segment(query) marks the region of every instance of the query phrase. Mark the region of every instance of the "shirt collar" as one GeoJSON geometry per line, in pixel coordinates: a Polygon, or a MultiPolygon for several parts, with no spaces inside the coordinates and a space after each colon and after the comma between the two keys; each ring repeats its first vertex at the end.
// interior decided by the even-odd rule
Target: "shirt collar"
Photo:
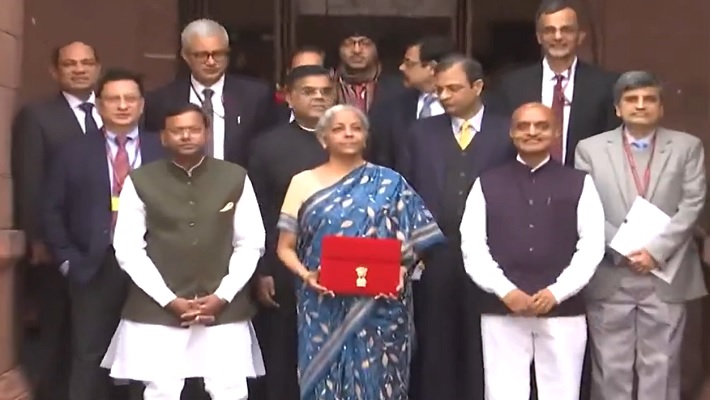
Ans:
{"type": "Polygon", "coordinates": [[[435,92],[429,93],[420,92],[420,94],[418,98],[418,100],[422,102],[430,98],[437,100],[438,100],[438,97],[435,92]]]}
{"type": "Polygon", "coordinates": [[[626,129],[624,127],[624,134],[628,143],[631,144],[638,144],[642,145],[638,147],[644,148],[651,144],[651,142],[656,133],[656,131],[655,130],[646,136],[642,138],[636,138],[630,135],[626,129]]]}
{"type": "MultiPolygon", "coordinates": [[[[139,130],[137,126],[125,136],[132,140],[136,140],[137,139],[139,135],[139,130]]],[[[106,136],[113,141],[115,141],[117,135],[105,129],[106,136]]]]}
{"type": "MultiPolygon", "coordinates": [[[[484,115],[484,106],[481,106],[480,110],[471,118],[467,120],[472,128],[477,132],[481,131],[483,115],[484,115]]],[[[453,131],[457,133],[459,132],[464,122],[467,122],[464,119],[451,116],[453,131]]]]}
{"type": "Polygon", "coordinates": [[[77,109],[80,105],[84,103],[88,103],[95,104],[95,94],[92,92],[89,98],[85,101],[84,101],[73,95],[66,92],[62,91],[62,94],[68,103],[71,109],[77,109]]]}
{"type": "Polygon", "coordinates": [[[200,160],[199,162],[198,162],[188,170],[189,169],[186,169],[180,165],[173,161],[172,164],[185,173],[188,177],[192,177],[193,176],[193,172],[205,162],[206,157],[204,155],[200,160]]]}
{"type": "MultiPolygon", "coordinates": [[[[550,160],[550,156],[548,156],[548,157],[541,162],[541,163],[534,167],[531,167],[531,173],[535,172],[542,167],[547,164],[550,160]]],[[[519,154],[516,159],[517,159],[517,161],[529,167],[522,159],[519,154]]]]}
{"type": "Polygon", "coordinates": [[[192,86],[197,93],[198,97],[202,99],[204,95],[203,91],[208,88],[214,91],[213,97],[218,99],[222,98],[224,90],[225,78],[224,74],[219,80],[209,87],[205,86],[199,82],[191,74],[190,80],[192,86]]]}
{"type": "MultiPolygon", "coordinates": [[[[543,70],[543,82],[555,81],[557,75],[551,68],[547,59],[548,58],[544,58],[542,62],[543,70]]],[[[575,57],[570,69],[564,71],[561,75],[565,77],[565,81],[571,81],[574,77],[577,65],[578,59],[575,57]]]]}

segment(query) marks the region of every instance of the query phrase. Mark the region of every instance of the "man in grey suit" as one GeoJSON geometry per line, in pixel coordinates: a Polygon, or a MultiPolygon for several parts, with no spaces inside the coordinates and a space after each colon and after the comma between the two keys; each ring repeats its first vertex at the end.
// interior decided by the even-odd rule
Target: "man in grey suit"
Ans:
{"type": "Polygon", "coordinates": [[[622,75],[614,86],[614,98],[617,114],[624,122],[619,128],[581,141],[576,149],[575,166],[589,173],[597,186],[605,211],[607,246],[611,241],[637,196],[641,196],[670,216],[671,221],[664,231],[643,248],[629,254],[619,254],[609,248],[586,290],[588,305],[588,323],[592,340],[593,366],[592,400],[632,399],[634,369],[638,377],[637,400],[678,400],[680,396],[680,351],[686,315],[685,302],[706,295],[698,252],[692,237],[694,226],[703,207],[706,191],[703,145],[699,139],[686,133],[670,130],[659,126],[663,111],[660,83],[651,73],[633,70],[622,75]],[[678,270],[670,284],[650,273],[655,269],[674,269],[678,270]]]}

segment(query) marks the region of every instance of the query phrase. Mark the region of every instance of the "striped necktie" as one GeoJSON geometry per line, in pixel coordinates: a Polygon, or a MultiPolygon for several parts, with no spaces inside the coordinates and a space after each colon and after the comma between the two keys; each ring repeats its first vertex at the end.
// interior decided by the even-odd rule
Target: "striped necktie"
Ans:
{"type": "Polygon", "coordinates": [[[422,100],[422,107],[418,115],[418,119],[426,118],[432,116],[432,112],[431,107],[436,100],[436,97],[432,94],[425,94],[422,100]]]}
{"type": "Polygon", "coordinates": [[[475,131],[474,129],[468,121],[464,121],[459,130],[459,133],[457,137],[457,141],[462,150],[465,150],[471,142],[473,138],[475,131]]]}
{"type": "Polygon", "coordinates": [[[212,98],[214,94],[214,90],[207,88],[202,91],[204,96],[201,107],[204,114],[208,116],[210,123],[210,134],[209,132],[207,143],[205,143],[205,155],[212,156],[214,152],[214,110],[212,102],[212,98]]]}

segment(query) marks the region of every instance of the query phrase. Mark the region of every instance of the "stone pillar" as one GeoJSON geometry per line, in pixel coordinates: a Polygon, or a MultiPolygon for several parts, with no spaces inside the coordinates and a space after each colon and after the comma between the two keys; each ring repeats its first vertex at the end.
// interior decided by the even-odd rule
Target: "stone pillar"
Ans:
{"type": "Polygon", "coordinates": [[[14,267],[25,247],[23,233],[12,229],[12,178],[10,174],[11,138],[11,125],[15,107],[16,96],[20,80],[22,53],[22,41],[24,0],[3,0],[0,15],[0,54],[4,54],[0,64],[0,400],[26,400],[31,398],[26,383],[17,366],[15,342],[13,337],[15,330],[13,325],[15,321],[14,292],[15,288],[14,267]]]}

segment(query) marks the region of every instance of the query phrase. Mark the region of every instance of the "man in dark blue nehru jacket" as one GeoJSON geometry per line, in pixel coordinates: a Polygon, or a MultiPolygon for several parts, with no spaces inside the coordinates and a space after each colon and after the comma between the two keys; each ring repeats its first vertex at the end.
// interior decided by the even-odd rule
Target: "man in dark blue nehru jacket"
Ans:
{"type": "Polygon", "coordinates": [[[488,295],[483,299],[481,323],[486,392],[487,400],[528,400],[530,393],[530,365],[534,359],[539,399],[578,400],[587,333],[584,304],[579,292],[589,282],[604,254],[604,215],[601,201],[591,178],[585,173],[562,165],[550,158],[550,147],[561,131],[551,109],[539,103],[529,103],[518,108],[513,115],[510,134],[518,152],[517,160],[485,172],[474,184],[468,197],[460,228],[464,265],[468,274],[488,295]]]}

